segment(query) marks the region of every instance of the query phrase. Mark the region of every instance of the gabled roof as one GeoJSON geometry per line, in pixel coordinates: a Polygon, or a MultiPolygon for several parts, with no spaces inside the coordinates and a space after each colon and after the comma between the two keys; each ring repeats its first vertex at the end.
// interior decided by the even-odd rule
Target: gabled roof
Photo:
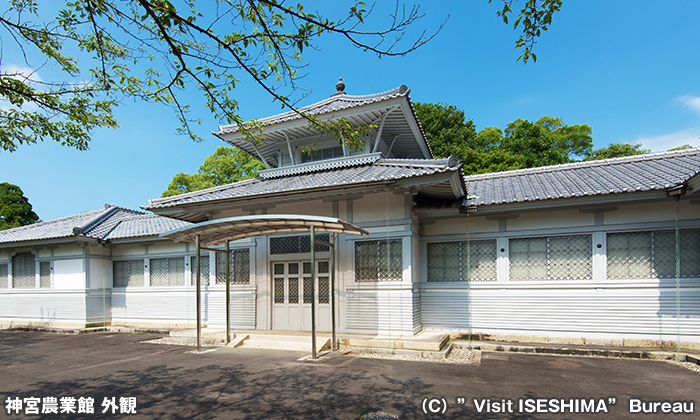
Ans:
{"type": "MultiPolygon", "coordinates": [[[[351,108],[370,104],[402,96],[407,96],[410,91],[407,86],[403,85],[385,92],[367,95],[361,95],[335,94],[328,98],[313,104],[298,109],[300,112],[312,115],[318,115],[345,110],[351,108]]],[[[266,125],[271,125],[293,120],[299,120],[302,118],[297,112],[289,111],[280,114],[256,120],[256,122],[266,125]]],[[[231,125],[219,126],[219,131],[216,135],[238,132],[238,124],[231,125]]]]}
{"type": "Polygon", "coordinates": [[[106,205],[104,209],[91,211],[75,215],[11,229],[0,231],[0,244],[5,244],[29,241],[38,241],[65,238],[79,238],[84,237],[102,240],[130,238],[157,235],[166,231],[189,225],[189,223],[164,217],[111,205],[106,205]]]}
{"type": "Polygon", "coordinates": [[[700,149],[684,150],[593,161],[579,162],[567,164],[467,176],[465,179],[468,191],[468,197],[463,204],[482,206],[533,201],[614,194],[619,193],[668,190],[682,185],[700,172],[700,149]]]}
{"type": "Polygon", "coordinates": [[[350,187],[375,185],[384,188],[385,183],[400,186],[402,182],[410,182],[414,186],[419,194],[441,198],[460,199],[466,191],[461,176],[461,163],[456,157],[445,159],[379,159],[372,163],[350,167],[337,168],[313,173],[305,173],[289,176],[269,179],[257,178],[170,197],[149,200],[147,209],[158,213],[170,209],[178,209],[174,212],[167,212],[168,216],[193,221],[199,217],[193,212],[188,212],[185,208],[200,204],[205,205],[215,202],[225,201],[228,203],[266,197],[272,200],[277,196],[321,190],[330,196],[335,189],[346,189],[350,187]],[[433,177],[443,174],[440,180],[433,177]],[[425,178],[422,182],[418,178],[425,178]]]}
{"type": "MultiPolygon", "coordinates": [[[[342,117],[349,123],[355,125],[376,123],[377,127],[362,141],[369,142],[370,151],[380,151],[388,155],[401,158],[432,158],[432,153],[410,101],[408,87],[403,85],[394,89],[376,94],[355,96],[341,92],[321,101],[299,109],[299,111],[316,116],[322,121],[335,121],[342,117]],[[374,150],[374,140],[380,135],[380,148],[374,150]]],[[[220,126],[218,132],[212,133],[226,142],[243,150],[252,156],[265,162],[272,167],[279,167],[278,151],[288,152],[288,144],[302,145],[306,146],[316,142],[323,133],[308,127],[308,122],[296,112],[290,111],[253,121],[263,127],[264,144],[254,144],[241,133],[238,125],[220,126]]]]}

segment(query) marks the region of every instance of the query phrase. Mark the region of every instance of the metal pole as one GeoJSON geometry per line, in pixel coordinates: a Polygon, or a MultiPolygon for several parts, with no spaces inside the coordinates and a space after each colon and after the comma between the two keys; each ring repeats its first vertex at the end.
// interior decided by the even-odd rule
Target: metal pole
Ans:
{"type": "Polygon", "coordinates": [[[310,241],[311,263],[311,289],[310,293],[311,297],[311,322],[312,344],[312,358],[315,359],[317,358],[316,340],[315,319],[315,227],[311,226],[310,232],[311,236],[310,241]]]}
{"type": "Polygon", "coordinates": [[[225,270],[226,290],[226,344],[229,344],[231,342],[230,331],[230,271],[230,246],[228,240],[225,245],[226,256],[225,260],[226,266],[225,270]]]}
{"type": "Polygon", "coordinates": [[[331,244],[330,250],[331,254],[330,259],[330,279],[331,311],[332,333],[332,344],[331,348],[333,351],[337,350],[336,339],[336,330],[335,307],[335,234],[331,234],[330,242],[331,244]]]}
{"type": "Polygon", "coordinates": [[[196,235],[196,299],[196,310],[197,344],[197,351],[200,352],[201,350],[201,299],[200,295],[201,289],[200,257],[200,236],[196,235]]]}

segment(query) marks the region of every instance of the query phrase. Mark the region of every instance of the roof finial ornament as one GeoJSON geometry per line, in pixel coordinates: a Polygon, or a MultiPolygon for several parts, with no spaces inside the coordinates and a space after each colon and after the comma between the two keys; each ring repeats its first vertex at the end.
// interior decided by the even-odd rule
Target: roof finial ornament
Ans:
{"type": "Polygon", "coordinates": [[[335,86],[337,90],[337,93],[335,94],[344,94],[345,85],[342,79],[342,77],[340,77],[338,82],[337,82],[335,86]]]}

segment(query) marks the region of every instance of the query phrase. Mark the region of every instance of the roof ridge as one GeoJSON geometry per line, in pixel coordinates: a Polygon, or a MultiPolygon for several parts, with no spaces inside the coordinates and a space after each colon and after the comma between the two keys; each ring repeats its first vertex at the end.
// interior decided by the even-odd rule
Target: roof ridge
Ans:
{"type": "MultiPolygon", "coordinates": [[[[234,185],[236,186],[245,185],[254,181],[260,181],[259,177],[256,177],[231,183],[195,191],[193,191],[176,195],[154,199],[149,199],[149,203],[148,207],[152,207],[153,203],[160,204],[179,199],[193,197],[201,194],[213,192],[229,188],[234,185]]],[[[141,208],[145,208],[142,205],[141,208]]]]}
{"type": "MultiPolygon", "coordinates": [[[[259,119],[250,120],[264,124],[270,121],[275,121],[284,117],[296,115],[296,111],[303,112],[307,110],[316,108],[339,100],[343,100],[356,102],[379,98],[401,96],[408,96],[410,89],[405,85],[401,85],[397,87],[383,92],[365,95],[349,95],[344,93],[339,95],[333,95],[320,101],[291,110],[259,119]]],[[[218,132],[213,132],[214,135],[228,131],[234,131],[238,130],[238,124],[230,124],[228,125],[221,125],[218,132]]]]}
{"type": "Polygon", "coordinates": [[[700,154],[700,148],[660,152],[638,155],[588,161],[581,161],[562,164],[519,169],[515,170],[469,175],[465,177],[465,181],[475,181],[490,178],[496,178],[538,173],[555,172],[579,168],[586,168],[620,164],[625,163],[653,160],[676,156],[696,155],[700,154]]]}
{"type": "Polygon", "coordinates": [[[50,223],[55,223],[60,222],[67,221],[74,218],[78,218],[82,216],[85,216],[89,213],[103,212],[105,209],[99,209],[95,210],[92,210],[72,215],[49,220],[31,224],[27,225],[20,226],[13,228],[7,229],[0,231],[0,235],[9,232],[15,232],[30,229],[37,227],[46,225],[50,223]]]}

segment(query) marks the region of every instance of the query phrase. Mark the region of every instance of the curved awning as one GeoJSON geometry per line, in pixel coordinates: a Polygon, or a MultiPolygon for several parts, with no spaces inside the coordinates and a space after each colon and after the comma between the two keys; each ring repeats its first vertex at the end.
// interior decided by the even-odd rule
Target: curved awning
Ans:
{"type": "Polygon", "coordinates": [[[200,239],[200,243],[207,245],[221,245],[227,242],[250,237],[273,234],[295,232],[309,232],[312,226],[319,232],[326,232],[359,235],[369,235],[367,231],[350,223],[337,218],[302,215],[278,214],[274,215],[257,215],[233,217],[203,222],[160,234],[160,237],[171,239],[178,242],[195,242],[197,235],[200,239]]]}

